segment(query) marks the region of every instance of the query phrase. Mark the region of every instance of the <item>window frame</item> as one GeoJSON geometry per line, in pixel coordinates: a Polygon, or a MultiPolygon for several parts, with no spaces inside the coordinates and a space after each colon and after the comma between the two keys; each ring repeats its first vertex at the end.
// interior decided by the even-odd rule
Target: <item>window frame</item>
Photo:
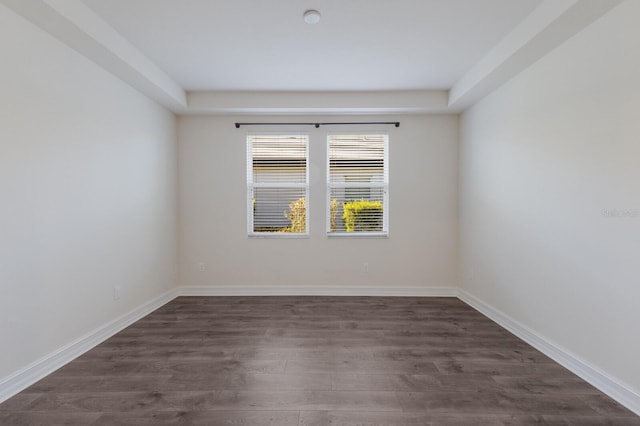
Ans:
{"type": "Polygon", "coordinates": [[[389,238],[389,232],[389,133],[377,131],[350,131],[346,132],[331,132],[326,134],[326,198],[325,202],[326,212],[326,236],[329,238],[389,238]],[[349,184],[336,185],[331,183],[331,152],[330,145],[331,137],[342,136],[383,136],[383,182],[379,184],[374,182],[364,185],[362,181],[355,181],[349,184]],[[336,188],[368,188],[371,190],[378,188],[382,188],[383,192],[383,210],[382,231],[370,232],[331,232],[331,189],[336,188]]]}
{"type": "Polygon", "coordinates": [[[310,233],[309,206],[310,204],[309,165],[310,137],[308,132],[290,132],[265,131],[261,132],[247,132],[245,145],[246,147],[246,191],[247,202],[246,206],[247,226],[247,238],[309,238],[310,233]],[[284,182],[284,186],[272,184],[253,182],[254,176],[253,139],[260,136],[267,137],[302,137],[305,141],[305,184],[299,184],[292,182],[284,182]],[[255,188],[304,188],[305,200],[305,233],[283,232],[258,232],[254,231],[254,215],[253,196],[255,188]]]}

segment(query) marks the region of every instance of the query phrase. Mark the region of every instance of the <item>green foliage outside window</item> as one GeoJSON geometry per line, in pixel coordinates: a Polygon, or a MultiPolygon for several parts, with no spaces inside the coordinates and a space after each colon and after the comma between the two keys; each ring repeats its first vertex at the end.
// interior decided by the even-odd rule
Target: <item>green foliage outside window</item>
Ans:
{"type": "Polygon", "coordinates": [[[289,210],[284,213],[287,218],[291,221],[291,226],[280,230],[283,232],[302,233],[306,233],[306,198],[303,197],[290,203],[289,206],[289,210]]]}
{"type": "Polygon", "coordinates": [[[343,205],[343,218],[347,232],[379,232],[383,230],[383,206],[381,201],[359,200],[346,202],[343,205]]]}

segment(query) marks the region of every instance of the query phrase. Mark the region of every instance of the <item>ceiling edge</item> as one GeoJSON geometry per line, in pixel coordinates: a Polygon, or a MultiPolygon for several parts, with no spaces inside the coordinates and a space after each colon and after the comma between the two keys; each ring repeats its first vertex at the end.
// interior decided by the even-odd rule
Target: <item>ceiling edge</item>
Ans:
{"type": "Polygon", "coordinates": [[[456,113],[462,111],[502,85],[614,7],[623,0],[545,0],[506,37],[454,84],[450,91],[440,90],[351,92],[249,92],[218,91],[187,92],[85,4],[76,0],[0,0],[5,5],[158,103],[179,114],[401,114],[456,113]]]}
{"type": "Polygon", "coordinates": [[[0,0],[5,5],[23,17],[125,82],[151,99],[173,111],[177,111],[186,107],[186,92],[163,71],[82,2],[71,0],[48,0],[36,1],[14,0],[0,0]]]}
{"type": "Polygon", "coordinates": [[[623,0],[545,0],[481,60],[451,87],[448,105],[452,111],[461,111],[467,108],[505,83],[619,4],[623,0]]]}
{"type": "Polygon", "coordinates": [[[413,91],[327,92],[297,92],[275,91],[254,92],[214,91],[188,92],[188,106],[184,114],[239,114],[262,115],[303,114],[405,114],[448,113],[448,92],[441,90],[417,90],[413,91]]]}

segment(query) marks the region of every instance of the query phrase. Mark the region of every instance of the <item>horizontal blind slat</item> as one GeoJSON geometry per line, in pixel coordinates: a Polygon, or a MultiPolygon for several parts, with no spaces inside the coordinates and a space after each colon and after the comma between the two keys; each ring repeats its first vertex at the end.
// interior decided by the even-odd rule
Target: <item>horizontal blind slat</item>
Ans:
{"type": "Polygon", "coordinates": [[[386,162],[387,135],[329,135],[328,140],[328,196],[329,202],[328,213],[329,233],[378,233],[386,231],[386,200],[388,189],[386,162]]]}
{"type": "Polygon", "coordinates": [[[308,135],[249,135],[248,140],[247,178],[248,190],[248,211],[249,232],[262,234],[289,233],[306,233],[306,201],[308,194],[308,135]],[[303,223],[294,225],[293,221],[301,218],[303,223]]]}

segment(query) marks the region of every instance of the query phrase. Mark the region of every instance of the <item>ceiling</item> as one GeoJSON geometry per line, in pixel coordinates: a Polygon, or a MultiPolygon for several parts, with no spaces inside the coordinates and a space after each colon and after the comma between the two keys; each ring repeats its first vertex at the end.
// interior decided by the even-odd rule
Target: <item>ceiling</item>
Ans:
{"type": "Polygon", "coordinates": [[[3,4],[161,105],[179,114],[412,114],[460,112],[508,81],[623,1],[620,0],[136,0],[0,0],[3,4]],[[304,24],[303,15],[307,9],[318,9],[323,16],[317,25],[304,24]]]}
{"type": "Polygon", "coordinates": [[[246,91],[356,91],[448,89],[536,7],[541,0],[277,0],[83,0],[86,5],[187,91],[223,90],[246,91]],[[307,25],[301,17],[306,9],[317,9],[323,15],[319,24],[307,25]]]}

